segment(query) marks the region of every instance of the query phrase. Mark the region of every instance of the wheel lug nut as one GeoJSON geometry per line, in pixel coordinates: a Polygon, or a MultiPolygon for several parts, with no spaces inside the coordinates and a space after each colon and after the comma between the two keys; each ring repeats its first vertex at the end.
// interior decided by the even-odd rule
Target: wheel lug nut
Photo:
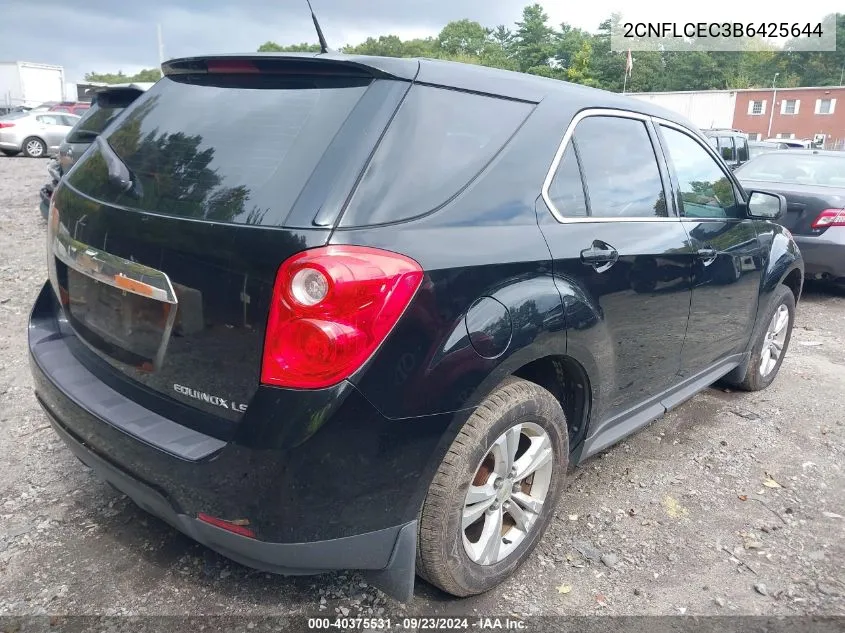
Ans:
{"type": "Polygon", "coordinates": [[[506,501],[503,505],[503,509],[506,510],[508,510],[510,507],[510,502],[506,501]]]}
{"type": "Polygon", "coordinates": [[[490,510],[494,511],[499,509],[499,505],[498,503],[494,503],[490,506],[490,510]]]}
{"type": "Polygon", "coordinates": [[[494,481],[493,485],[494,485],[495,490],[496,488],[497,490],[501,488],[504,482],[503,478],[497,477],[494,481]]]}

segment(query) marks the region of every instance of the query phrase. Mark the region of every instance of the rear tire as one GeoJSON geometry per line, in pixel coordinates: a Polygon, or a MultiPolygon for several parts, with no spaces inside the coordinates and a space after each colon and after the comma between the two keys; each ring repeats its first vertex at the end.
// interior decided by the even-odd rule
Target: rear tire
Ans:
{"type": "Polygon", "coordinates": [[[26,156],[32,158],[41,158],[47,156],[47,146],[44,141],[37,137],[27,137],[22,144],[23,151],[26,156]]]}
{"type": "Polygon", "coordinates": [[[12,157],[17,156],[20,152],[20,150],[14,150],[2,149],[4,150],[0,150],[5,156],[12,157]]]}
{"type": "Polygon", "coordinates": [[[795,315],[795,298],[790,289],[780,284],[775,290],[770,300],[769,307],[756,324],[754,332],[754,341],[749,364],[742,379],[728,380],[729,384],[744,391],[759,391],[769,386],[777,376],[790,342],[795,315]]]}
{"type": "Polygon", "coordinates": [[[523,564],[539,541],[555,511],[568,467],[568,436],[566,419],[559,403],[548,390],[525,380],[509,378],[481,403],[457,435],[433,479],[420,514],[417,550],[417,573],[432,584],[455,596],[469,596],[490,590],[505,580],[523,564]]]}

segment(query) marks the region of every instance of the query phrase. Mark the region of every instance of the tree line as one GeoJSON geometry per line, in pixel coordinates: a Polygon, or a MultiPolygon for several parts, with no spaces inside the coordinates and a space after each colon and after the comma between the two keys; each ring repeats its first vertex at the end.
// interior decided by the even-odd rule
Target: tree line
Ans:
{"type": "MultiPolygon", "coordinates": [[[[623,89],[627,52],[611,51],[611,32],[618,26],[619,16],[615,14],[604,20],[593,33],[562,22],[558,27],[550,25],[548,16],[538,3],[523,8],[522,19],[510,27],[503,25],[489,27],[467,19],[450,22],[434,37],[403,40],[394,34],[371,37],[358,45],[342,47],[342,53],[396,57],[423,57],[451,60],[517,71],[559,79],[619,92],[623,89]]],[[[641,51],[632,53],[633,67],[626,84],[629,92],[756,88],[770,88],[776,72],[778,87],[842,85],[845,74],[845,14],[836,17],[837,47],[836,52],[811,52],[790,50],[789,43],[781,50],[759,42],[753,49],[736,52],[706,51],[641,51]]],[[[283,45],[268,40],[258,48],[258,52],[318,52],[319,45],[306,43],[283,45]]],[[[132,77],[110,74],[88,73],[85,78],[91,81],[144,81],[158,73],[158,69],[148,69],[132,77]]]]}

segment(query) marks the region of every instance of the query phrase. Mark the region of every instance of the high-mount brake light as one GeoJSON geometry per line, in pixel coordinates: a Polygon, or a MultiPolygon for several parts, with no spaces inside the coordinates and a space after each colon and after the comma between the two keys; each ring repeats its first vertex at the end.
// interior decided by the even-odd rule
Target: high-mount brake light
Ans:
{"type": "Polygon", "coordinates": [[[248,60],[238,60],[219,59],[215,60],[208,60],[205,65],[209,73],[234,74],[255,74],[260,73],[259,68],[252,62],[248,60]]]}
{"type": "Polygon", "coordinates": [[[812,223],[811,226],[814,229],[819,229],[828,228],[834,226],[845,226],[845,209],[826,209],[820,213],[812,223]]]}
{"type": "Polygon", "coordinates": [[[261,377],[262,384],[294,388],[321,388],[333,385],[348,377],[366,362],[391,331],[414,296],[423,278],[423,270],[417,262],[403,255],[370,247],[337,245],[307,250],[291,257],[281,265],[276,277],[265,338],[261,377]]]}

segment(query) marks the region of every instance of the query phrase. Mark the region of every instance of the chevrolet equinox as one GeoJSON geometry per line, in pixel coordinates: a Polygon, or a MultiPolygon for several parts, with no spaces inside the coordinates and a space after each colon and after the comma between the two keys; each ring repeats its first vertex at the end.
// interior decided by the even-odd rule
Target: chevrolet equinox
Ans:
{"type": "Polygon", "coordinates": [[[47,231],[49,279],[35,302],[29,326],[29,350],[36,394],[55,430],[80,460],[143,508],[201,543],[247,566],[283,574],[311,574],[337,569],[361,569],[373,584],[402,600],[411,598],[415,573],[456,597],[477,594],[500,584],[530,556],[554,514],[569,469],[657,418],[720,378],[743,390],[762,390],[774,380],[786,352],[803,280],[803,262],[789,232],[774,222],[786,207],[780,195],[743,189],[701,132],[673,113],[624,96],[539,77],[441,61],[329,55],[214,56],[169,61],[162,79],[116,119],[63,179],[52,199],[47,231]]]}

